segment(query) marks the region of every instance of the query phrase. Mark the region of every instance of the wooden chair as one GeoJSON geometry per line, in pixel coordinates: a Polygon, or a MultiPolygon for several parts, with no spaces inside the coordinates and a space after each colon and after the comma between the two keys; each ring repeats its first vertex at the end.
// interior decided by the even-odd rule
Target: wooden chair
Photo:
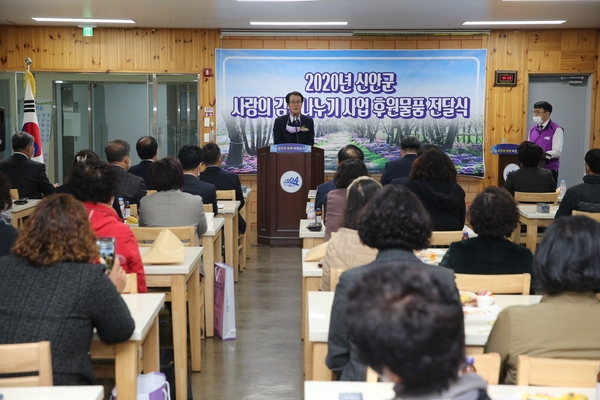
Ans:
{"type": "MultiPolygon", "coordinates": [[[[246,267],[246,258],[247,250],[245,246],[245,237],[246,233],[242,234],[238,233],[238,248],[237,250],[239,254],[239,271],[243,271],[246,267]]],[[[216,192],[217,200],[236,201],[236,195],[235,190],[217,190],[216,192]]],[[[238,266],[234,266],[234,268],[238,268],[238,266]]],[[[239,209],[238,212],[239,215],[239,209]]],[[[236,227],[233,228],[236,229],[236,227]]]]}
{"type": "Polygon", "coordinates": [[[157,190],[147,190],[147,195],[149,195],[153,194],[157,192],[157,190]]]}
{"type": "Polygon", "coordinates": [[[4,378],[0,378],[0,387],[49,386],[53,386],[52,364],[51,357],[51,349],[49,340],[35,343],[10,344],[0,345],[0,374],[16,374],[23,373],[38,372],[38,375],[31,376],[4,378]]]}
{"type": "Polygon", "coordinates": [[[499,383],[500,372],[501,368],[501,358],[499,353],[489,353],[485,354],[481,354],[471,355],[474,359],[474,366],[477,372],[488,384],[493,384],[495,385],[499,383]]]}
{"type": "Polygon", "coordinates": [[[367,367],[366,380],[364,381],[373,383],[375,382],[378,382],[379,380],[380,375],[373,369],[371,367],[367,367]]]}
{"type": "Polygon", "coordinates": [[[454,242],[461,241],[463,237],[463,231],[433,231],[430,242],[430,246],[448,246],[454,242]]]}
{"type": "Polygon", "coordinates": [[[579,215],[579,216],[583,215],[593,219],[598,222],[600,222],[600,213],[592,212],[587,212],[575,210],[573,210],[572,215],[575,216],[579,215]]]}
{"type": "Polygon", "coordinates": [[[519,355],[517,367],[517,385],[524,386],[557,386],[580,387],[587,387],[591,388],[596,387],[597,376],[600,360],[585,360],[542,358],[530,357],[526,355],[519,355]]]}
{"type": "Polygon", "coordinates": [[[188,226],[168,227],[147,227],[131,226],[132,231],[140,247],[148,247],[152,245],[152,243],[164,229],[168,229],[172,232],[183,242],[184,246],[197,246],[198,241],[197,238],[195,225],[188,226]]]}
{"type": "Polygon", "coordinates": [[[339,281],[339,279],[341,275],[344,271],[338,268],[334,268],[330,269],[330,291],[335,292],[336,287],[339,281]]]}
{"type": "Polygon", "coordinates": [[[205,213],[213,213],[213,205],[211,204],[205,204],[203,205],[205,213]]]}
{"type": "Polygon", "coordinates": [[[514,194],[514,198],[517,203],[547,203],[555,205],[558,205],[558,192],[533,193],[527,192],[520,192],[516,191],[514,194]]]}
{"type": "Polygon", "coordinates": [[[455,281],[459,290],[476,292],[484,290],[488,290],[495,294],[516,294],[529,295],[531,283],[531,275],[527,273],[522,274],[504,274],[494,275],[472,274],[455,274],[455,281]]]}
{"type": "Polygon", "coordinates": [[[138,287],[137,274],[135,273],[128,273],[126,276],[127,280],[126,285],[122,293],[125,294],[137,294],[138,292],[138,287]]]}
{"type": "Polygon", "coordinates": [[[10,193],[13,200],[18,200],[19,198],[19,196],[18,189],[10,189],[10,193]]]}

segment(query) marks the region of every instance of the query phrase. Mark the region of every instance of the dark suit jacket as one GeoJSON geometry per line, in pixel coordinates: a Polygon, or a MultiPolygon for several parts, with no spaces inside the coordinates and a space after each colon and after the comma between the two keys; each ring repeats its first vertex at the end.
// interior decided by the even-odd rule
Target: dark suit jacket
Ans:
{"type": "Polygon", "coordinates": [[[131,173],[144,179],[145,184],[147,190],[155,190],[150,178],[149,169],[153,162],[152,160],[143,160],[138,164],[130,167],[127,172],[131,173]]]}
{"type": "MultiPolygon", "coordinates": [[[[447,268],[422,263],[411,251],[393,249],[380,251],[374,261],[363,266],[347,270],[343,272],[336,287],[334,300],[332,306],[328,340],[328,353],[326,359],[327,366],[334,372],[340,380],[349,381],[365,381],[367,366],[360,361],[357,349],[350,338],[346,322],[346,311],[348,300],[348,292],[363,275],[368,273],[374,268],[390,261],[407,263],[413,265],[418,265],[435,272],[447,278],[448,284],[455,287],[453,271],[447,268]]],[[[455,298],[459,301],[458,290],[455,298]]]]}
{"type": "Polygon", "coordinates": [[[382,174],[381,179],[381,184],[384,185],[390,184],[392,180],[397,178],[408,177],[413,163],[417,156],[416,154],[406,154],[405,156],[399,159],[390,161],[385,164],[382,174]]]}
{"type": "MultiPolygon", "coordinates": [[[[240,209],[244,206],[245,202],[243,197],[243,193],[241,187],[241,183],[238,175],[224,170],[217,166],[208,166],[204,171],[200,173],[199,178],[202,181],[214,184],[217,190],[236,190],[236,200],[240,202],[240,209]]],[[[240,214],[239,219],[239,224],[238,228],[243,234],[246,230],[246,222],[240,214]]]]}
{"type": "Polygon", "coordinates": [[[46,174],[46,169],[44,164],[28,159],[25,155],[18,153],[14,153],[10,158],[0,161],[0,172],[3,172],[8,178],[11,184],[11,188],[18,189],[20,198],[41,199],[43,195],[46,196],[54,193],[54,187],[50,182],[46,174]]]}
{"type": "Polygon", "coordinates": [[[323,206],[325,202],[325,196],[331,191],[337,189],[333,180],[332,180],[317,186],[317,190],[315,200],[315,210],[320,207],[323,211],[323,206]]]}
{"type": "Polygon", "coordinates": [[[545,169],[538,167],[521,167],[521,168],[510,173],[507,177],[504,186],[513,196],[515,191],[524,192],[541,193],[554,192],[556,189],[556,184],[550,170],[545,169]]]}
{"type": "Polygon", "coordinates": [[[313,119],[307,116],[303,115],[300,116],[300,126],[297,133],[291,133],[286,130],[286,126],[289,119],[289,113],[276,119],[273,128],[273,138],[274,144],[293,143],[297,143],[314,146],[314,123],[313,119]],[[301,128],[306,128],[308,131],[300,131],[301,128]]]}
{"type": "Polygon", "coordinates": [[[132,204],[137,204],[139,208],[141,198],[146,195],[146,187],[143,178],[129,173],[123,168],[117,165],[110,165],[117,173],[119,180],[119,187],[116,198],[123,198],[124,201],[128,201],[132,204]]]}
{"type": "Polygon", "coordinates": [[[184,179],[183,192],[201,196],[203,204],[213,204],[213,213],[216,215],[218,212],[218,205],[216,195],[216,185],[202,181],[192,175],[188,174],[184,174],[184,179]]]}

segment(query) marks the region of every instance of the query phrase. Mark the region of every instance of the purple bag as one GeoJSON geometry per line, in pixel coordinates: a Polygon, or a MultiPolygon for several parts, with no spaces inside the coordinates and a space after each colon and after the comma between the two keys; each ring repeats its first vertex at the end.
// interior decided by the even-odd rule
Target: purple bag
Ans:
{"type": "MultiPolygon", "coordinates": [[[[137,380],[137,400],[171,400],[169,386],[165,374],[158,372],[153,372],[151,373],[138,375],[137,380]]],[[[111,400],[117,400],[117,390],[115,386],[111,392],[111,400]]]]}

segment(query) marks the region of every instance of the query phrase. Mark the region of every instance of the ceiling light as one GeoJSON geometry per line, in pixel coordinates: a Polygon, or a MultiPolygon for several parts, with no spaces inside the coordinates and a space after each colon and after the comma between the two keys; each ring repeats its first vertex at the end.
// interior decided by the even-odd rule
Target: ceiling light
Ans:
{"type": "Polygon", "coordinates": [[[265,2],[269,1],[274,2],[298,2],[317,1],[321,1],[319,0],[236,0],[239,2],[261,1],[265,2]]]}
{"type": "Polygon", "coordinates": [[[250,22],[251,25],[277,26],[324,26],[331,25],[340,26],[344,26],[348,24],[348,22],[298,22],[294,21],[292,22],[250,22]]]}
{"type": "Polygon", "coordinates": [[[555,25],[562,24],[566,22],[566,20],[549,20],[545,21],[468,21],[463,23],[463,25],[555,25]]]}
{"type": "Polygon", "coordinates": [[[102,19],[80,18],[52,18],[38,17],[34,17],[31,19],[41,22],[60,22],[83,23],[88,23],[86,24],[95,23],[106,23],[127,24],[134,24],[136,21],[129,19],[128,20],[122,19],[102,19]]]}

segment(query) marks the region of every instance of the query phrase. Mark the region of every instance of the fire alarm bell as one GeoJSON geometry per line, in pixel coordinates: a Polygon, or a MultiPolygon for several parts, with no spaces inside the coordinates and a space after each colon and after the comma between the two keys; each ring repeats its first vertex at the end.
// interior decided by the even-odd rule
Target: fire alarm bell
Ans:
{"type": "Polygon", "coordinates": [[[203,76],[207,77],[211,77],[213,76],[213,72],[211,68],[204,68],[203,71],[203,76]]]}

